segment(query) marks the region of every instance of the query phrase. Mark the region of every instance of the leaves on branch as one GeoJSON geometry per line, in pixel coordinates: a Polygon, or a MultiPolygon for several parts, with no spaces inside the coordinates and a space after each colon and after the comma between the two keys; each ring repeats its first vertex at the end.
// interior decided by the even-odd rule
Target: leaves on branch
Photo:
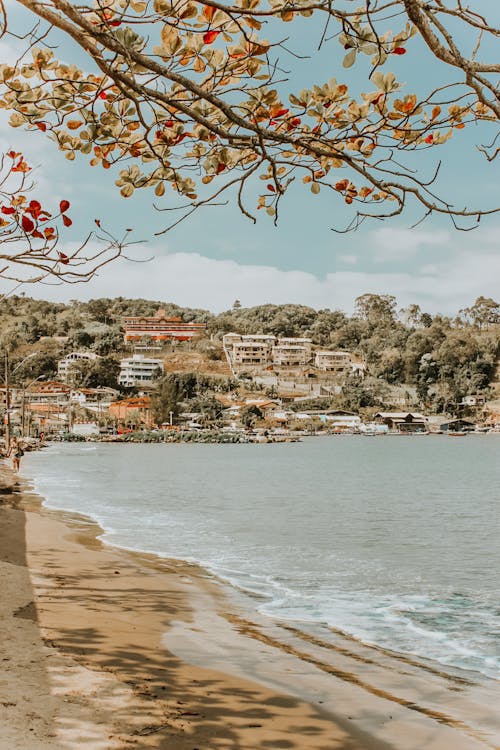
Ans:
{"type": "MultiPolygon", "coordinates": [[[[409,198],[420,203],[426,215],[436,212],[459,216],[482,214],[455,208],[431,190],[432,181],[418,175],[411,157],[412,152],[440,146],[469,123],[498,121],[496,89],[491,75],[500,69],[475,61],[483,36],[499,34],[483,17],[461,7],[430,6],[422,0],[394,0],[396,32],[388,30],[384,4],[366,0],[354,9],[322,0],[312,3],[307,0],[238,0],[235,5],[205,2],[162,0],[97,0],[93,7],[52,0],[42,5],[31,0],[17,0],[43,20],[71,37],[97,66],[98,75],[57,60],[44,30],[38,31],[39,41],[17,65],[0,65],[0,107],[10,111],[10,125],[47,132],[70,161],[80,154],[89,157],[91,166],[120,170],[115,182],[124,198],[132,196],[137,189],[150,188],[161,199],[169,187],[186,208],[186,216],[199,206],[215,202],[224,191],[237,187],[237,201],[244,214],[255,220],[245,203],[247,182],[257,174],[273,188],[257,199],[257,206],[276,219],[280,200],[299,174],[315,195],[324,187],[342,195],[346,204],[358,203],[353,226],[367,216],[387,217],[401,212],[409,198]],[[296,92],[286,78],[282,61],[294,41],[283,43],[279,23],[300,21],[299,34],[310,17],[326,20],[321,44],[336,44],[346,71],[366,55],[372,65],[365,92],[357,96],[346,83],[332,78],[296,92]],[[430,82],[427,93],[418,95],[399,80],[396,72],[383,69],[387,61],[398,65],[397,57],[416,55],[411,39],[418,32],[433,56],[460,70],[460,82],[437,88],[430,82]],[[462,55],[442,24],[451,20],[479,35],[473,57],[462,55]],[[338,170],[346,181],[346,188],[339,190],[338,170]],[[271,41],[260,35],[263,28],[276,37],[271,41]],[[204,186],[214,183],[210,195],[204,186]]],[[[19,154],[12,172],[30,169],[19,154]]],[[[72,221],[63,215],[66,226],[72,221]]]]}

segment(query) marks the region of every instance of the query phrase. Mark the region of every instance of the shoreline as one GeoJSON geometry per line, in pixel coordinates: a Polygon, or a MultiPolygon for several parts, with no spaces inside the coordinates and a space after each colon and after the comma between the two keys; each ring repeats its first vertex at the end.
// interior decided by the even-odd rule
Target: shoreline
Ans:
{"type": "Polygon", "coordinates": [[[0,750],[56,750],[84,746],[90,750],[124,750],[129,747],[187,750],[277,748],[331,750],[418,750],[467,750],[499,746],[500,722],[495,717],[495,695],[489,695],[490,682],[464,672],[462,677],[431,668],[422,661],[363,644],[340,632],[327,639],[324,627],[306,631],[252,613],[213,576],[198,565],[116,547],[97,538],[102,531],[94,520],[72,512],[47,509],[23,480],[16,482],[4,465],[0,469],[0,565],[2,588],[2,618],[6,631],[4,662],[7,681],[0,680],[0,750]]]}

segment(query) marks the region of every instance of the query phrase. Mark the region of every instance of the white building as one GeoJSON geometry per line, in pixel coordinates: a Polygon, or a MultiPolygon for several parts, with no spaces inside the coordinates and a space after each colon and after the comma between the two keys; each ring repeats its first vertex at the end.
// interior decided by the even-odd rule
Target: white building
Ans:
{"type": "Polygon", "coordinates": [[[92,352],[71,352],[58,362],[58,377],[64,382],[70,382],[72,379],[72,368],[73,371],[78,362],[93,362],[100,358],[98,355],[92,352]]]}
{"type": "Polygon", "coordinates": [[[120,365],[120,373],[118,379],[118,383],[125,387],[131,387],[135,385],[139,385],[152,384],[164,370],[163,360],[143,357],[145,356],[138,354],[134,354],[132,357],[121,360],[120,365]]]}
{"type": "Polygon", "coordinates": [[[108,408],[111,403],[119,398],[120,391],[107,387],[100,387],[98,388],[81,388],[72,390],[70,396],[70,400],[80,406],[92,411],[99,412],[108,408]]]}
{"type": "Polygon", "coordinates": [[[486,404],[486,396],[483,394],[468,394],[461,399],[460,405],[465,406],[474,407],[486,404]]]}

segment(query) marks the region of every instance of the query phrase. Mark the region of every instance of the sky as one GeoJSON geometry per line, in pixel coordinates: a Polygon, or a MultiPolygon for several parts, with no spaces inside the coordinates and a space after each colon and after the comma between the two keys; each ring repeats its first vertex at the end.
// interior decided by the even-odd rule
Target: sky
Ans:
{"type": "MultiPolygon", "coordinates": [[[[5,113],[0,113],[0,149],[22,150],[35,172],[38,192],[54,199],[66,198],[71,201],[74,225],[62,240],[69,249],[86,236],[97,218],[119,236],[126,227],[133,227],[132,239],[141,242],[127,254],[136,260],[122,259],[108,265],[86,285],[24,285],[26,295],[58,301],[120,296],[150,298],[218,312],[230,308],[236,298],[246,307],[266,303],[296,303],[351,312],[356,297],[367,292],[395,295],[401,307],[416,302],[427,312],[453,315],[481,295],[500,298],[500,215],[484,218],[473,232],[458,232],[446,217],[432,217],[415,229],[410,228],[419,216],[411,207],[403,216],[383,222],[366,223],[354,233],[340,235],[331,228],[345,226],[351,217],[350,208],[330,195],[314,196],[301,185],[294,186],[282,205],[278,227],[261,212],[255,226],[232,205],[202,210],[168,234],[158,234],[168,223],[164,213],[153,208],[152,192],[138,191],[131,199],[121,199],[112,174],[89,166],[84,158],[68,163],[42,133],[9,128],[5,113]]],[[[499,193],[499,171],[495,163],[488,165],[475,146],[483,135],[478,128],[460,130],[446,146],[418,156],[418,167],[430,176],[438,156],[444,160],[437,187],[459,205],[492,206],[499,193]]],[[[316,53],[319,28],[309,23],[304,34],[299,34],[294,49],[311,55],[309,61],[295,61],[290,70],[295,89],[334,77],[340,82],[348,79],[342,67],[342,51],[335,42],[316,53]]],[[[390,63],[399,80],[408,81],[408,90],[419,90],[431,77],[437,84],[446,82],[448,73],[444,66],[429,58],[418,40],[411,41],[407,55],[390,63]]],[[[0,60],[7,62],[15,55],[15,41],[0,41],[0,60]]],[[[74,49],[62,44],[60,58],[84,64],[74,49]]],[[[25,23],[13,0],[9,4],[12,23],[25,23]]],[[[477,0],[484,10],[495,7],[491,0],[477,0]]],[[[0,281],[0,293],[8,292],[12,285],[0,281]]]]}

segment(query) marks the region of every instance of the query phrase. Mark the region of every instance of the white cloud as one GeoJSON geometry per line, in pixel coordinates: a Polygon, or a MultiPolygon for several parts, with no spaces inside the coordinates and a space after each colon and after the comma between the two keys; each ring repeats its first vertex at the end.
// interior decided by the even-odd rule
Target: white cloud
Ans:
{"type": "Polygon", "coordinates": [[[348,265],[355,265],[358,261],[358,259],[356,255],[352,254],[348,254],[344,255],[340,255],[337,259],[341,262],[348,265]]]}
{"type": "MultiPolygon", "coordinates": [[[[103,268],[99,276],[86,285],[23,287],[26,294],[54,300],[84,299],[119,296],[170,301],[186,306],[207,308],[216,312],[230,308],[235,299],[240,299],[244,307],[267,303],[299,303],[318,308],[327,307],[352,311],[354,298],[366,292],[395,295],[401,307],[416,302],[426,311],[453,314],[480,295],[499,297],[500,253],[495,253],[499,232],[489,231],[483,235],[476,232],[472,250],[458,249],[452,262],[439,262],[413,273],[401,272],[335,271],[322,278],[303,270],[282,270],[272,266],[240,264],[232,260],[215,260],[197,253],[180,252],[157,256],[149,263],[136,263],[123,259],[103,268]]],[[[466,234],[460,241],[465,244],[471,240],[466,234]]]]}
{"type": "Polygon", "coordinates": [[[422,246],[442,246],[450,243],[451,235],[446,231],[437,231],[431,232],[418,229],[412,229],[392,227],[385,227],[369,232],[368,241],[372,240],[373,244],[372,251],[374,260],[380,263],[407,259],[414,256],[422,246]]]}

